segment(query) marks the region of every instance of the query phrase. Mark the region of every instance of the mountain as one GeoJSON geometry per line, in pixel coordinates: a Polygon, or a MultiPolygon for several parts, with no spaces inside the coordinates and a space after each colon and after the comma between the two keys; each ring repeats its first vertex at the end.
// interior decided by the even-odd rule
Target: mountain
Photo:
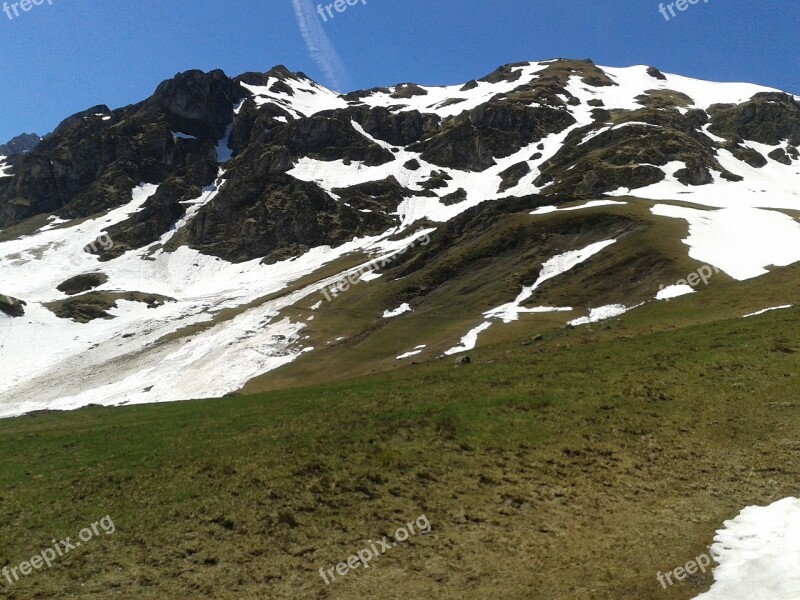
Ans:
{"type": "MultiPolygon", "coordinates": [[[[462,85],[434,87],[410,83],[338,94],[283,66],[230,78],[221,71],[188,71],[160,84],[150,98],[115,111],[101,104],[70,117],[26,153],[1,159],[0,181],[0,415],[95,404],[139,403],[217,396],[344,378],[453,355],[520,334],[585,326],[683,295],[719,289],[737,298],[737,284],[800,261],[800,103],[797,96],[751,84],[706,82],[661,72],[654,67],[604,68],[585,59],[510,64],[462,85]]],[[[787,275],[784,289],[769,308],[792,304],[798,280],[787,275]]]]}
{"type": "Polygon", "coordinates": [[[13,138],[4,144],[0,144],[0,156],[9,157],[25,154],[31,151],[34,147],[41,139],[37,134],[29,134],[23,133],[13,138]]]}

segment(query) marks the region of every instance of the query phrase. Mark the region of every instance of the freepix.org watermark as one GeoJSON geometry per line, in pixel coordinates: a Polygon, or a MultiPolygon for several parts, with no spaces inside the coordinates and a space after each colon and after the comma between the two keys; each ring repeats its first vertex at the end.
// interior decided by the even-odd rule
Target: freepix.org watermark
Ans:
{"type": "MultiPolygon", "coordinates": [[[[416,244],[417,240],[415,242],[402,248],[394,254],[388,256],[380,260],[374,260],[347,275],[340,278],[323,288],[322,293],[327,301],[330,302],[341,293],[347,290],[352,285],[359,283],[362,279],[364,275],[386,266],[403,254],[416,244]]],[[[421,246],[427,246],[431,240],[430,236],[427,233],[419,238],[421,246]]]]}
{"type": "Polygon", "coordinates": [[[53,545],[42,550],[27,561],[24,561],[13,567],[4,566],[0,571],[11,586],[20,579],[20,574],[26,576],[45,566],[49,569],[57,559],[62,557],[71,551],[90,541],[95,537],[99,535],[101,530],[107,535],[113,534],[116,530],[112,518],[108,515],[80,530],[78,534],[79,540],[74,541],[69,537],[60,541],[52,540],[53,545]]]}
{"type": "Polygon", "coordinates": [[[49,5],[53,6],[53,0],[21,0],[18,2],[9,3],[5,1],[2,6],[2,9],[10,21],[17,17],[21,16],[21,12],[28,12],[35,6],[40,6],[46,2],[49,5]]]}
{"type": "MultiPolygon", "coordinates": [[[[674,2],[668,3],[665,7],[664,3],[659,3],[659,11],[664,17],[666,21],[668,21],[677,16],[676,9],[681,12],[686,11],[690,5],[698,4],[701,0],[677,0],[674,2]]],[[[707,4],[709,0],[703,0],[703,2],[707,4]]]]}
{"type": "MultiPolygon", "coordinates": [[[[692,288],[698,287],[701,282],[705,285],[708,285],[711,277],[716,273],[720,273],[721,270],[718,267],[709,265],[703,265],[696,271],[691,273],[684,279],[679,280],[669,286],[662,284],[659,287],[659,293],[669,287],[689,286],[692,288]]],[[[669,301],[672,297],[666,297],[665,300],[669,301]]]]}
{"type": "Polygon", "coordinates": [[[350,556],[347,560],[327,569],[321,567],[318,572],[327,585],[336,580],[335,573],[342,577],[347,574],[349,570],[354,570],[363,565],[365,569],[369,567],[369,561],[377,558],[388,550],[396,546],[398,542],[406,541],[412,535],[417,533],[426,534],[431,531],[431,525],[427,517],[423,514],[414,521],[410,521],[396,530],[393,542],[385,536],[376,542],[368,540],[369,547],[361,549],[355,554],[350,556]],[[418,531],[414,528],[415,523],[418,531]]]}
{"type": "Polygon", "coordinates": [[[366,6],[367,0],[337,0],[334,2],[326,5],[320,4],[317,5],[317,12],[324,22],[335,17],[334,12],[342,13],[346,11],[350,6],[354,6],[360,3],[366,6]]]}
{"type": "Polygon", "coordinates": [[[676,568],[673,570],[664,574],[659,571],[656,575],[658,582],[662,585],[663,589],[667,589],[667,581],[670,586],[674,585],[672,578],[673,575],[677,581],[682,581],[686,580],[687,576],[696,574],[699,569],[704,575],[707,568],[712,565],[713,557],[710,553],[708,554],[702,554],[694,559],[687,562],[685,566],[676,568]]]}

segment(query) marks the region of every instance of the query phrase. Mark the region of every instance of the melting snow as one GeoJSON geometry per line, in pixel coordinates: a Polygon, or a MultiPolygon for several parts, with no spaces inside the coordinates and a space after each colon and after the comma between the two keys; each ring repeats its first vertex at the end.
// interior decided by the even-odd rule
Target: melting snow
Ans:
{"type": "Polygon", "coordinates": [[[532,215],[549,214],[555,212],[571,211],[604,206],[614,206],[628,204],[625,202],[606,200],[594,200],[575,206],[569,206],[563,207],[552,205],[540,207],[530,213],[532,215]]]}
{"type": "Polygon", "coordinates": [[[693,293],[696,291],[693,288],[687,284],[674,284],[663,288],[657,293],[656,298],[658,300],[665,300],[693,293]]]}
{"type": "Polygon", "coordinates": [[[11,168],[5,161],[7,157],[5,156],[0,156],[0,178],[14,176],[11,174],[6,171],[11,168]]]}
{"type": "Polygon", "coordinates": [[[194,136],[180,132],[171,131],[172,134],[174,139],[182,139],[197,140],[198,138],[194,136]]]}
{"type": "Polygon", "coordinates": [[[489,328],[492,324],[492,319],[499,319],[506,323],[518,320],[520,314],[562,311],[569,311],[573,308],[563,307],[542,307],[526,308],[521,305],[533,295],[536,289],[545,282],[566,272],[617,241],[613,239],[596,243],[579,250],[565,252],[550,259],[544,263],[539,276],[533,285],[524,288],[514,301],[490,310],[483,314],[488,320],[469,331],[462,339],[460,344],[446,351],[445,356],[473,349],[476,345],[479,334],[489,328]]]}
{"type": "Polygon", "coordinates": [[[610,318],[621,315],[631,309],[621,304],[612,304],[590,309],[589,316],[578,318],[571,321],[567,324],[574,326],[584,325],[601,321],[610,318]]]}
{"type": "Polygon", "coordinates": [[[568,311],[572,308],[549,308],[545,307],[527,308],[522,307],[523,303],[530,298],[543,283],[568,271],[579,264],[587,260],[607,247],[617,242],[613,239],[592,244],[580,250],[570,251],[560,254],[550,259],[543,264],[539,277],[531,286],[524,287],[515,300],[484,313],[485,317],[501,319],[506,323],[518,320],[520,314],[525,313],[560,311],[568,311]]]}
{"type": "Polygon", "coordinates": [[[284,92],[274,92],[269,89],[280,80],[276,78],[269,78],[265,86],[241,85],[253,94],[254,101],[259,105],[274,103],[284,109],[295,117],[310,116],[326,110],[341,109],[349,107],[347,102],[335,92],[310,80],[303,80],[287,79],[282,81],[292,89],[292,94],[284,92]]]}
{"type": "Polygon", "coordinates": [[[514,67],[512,71],[520,73],[520,77],[515,81],[501,81],[496,83],[480,82],[471,90],[462,90],[462,85],[432,87],[420,86],[426,93],[422,95],[415,95],[409,98],[393,98],[392,96],[401,86],[390,88],[390,93],[381,91],[373,93],[361,99],[363,103],[369,106],[376,106],[390,107],[396,112],[418,110],[424,113],[434,113],[442,117],[453,116],[474,108],[488,101],[496,95],[510,92],[533,79],[535,74],[547,68],[547,63],[538,63],[532,62],[522,66],[514,67]],[[460,102],[452,102],[453,99],[460,99],[460,102]]]}
{"type": "MultiPolygon", "coordinates": [[[[134,190],[130,203],[97,217],[61,226],[54,220],[34,234],[0,244],[0,277],[2,292],[27,301],[26,314],[13,320],[3,315],[0,324],[0,416],[11,416],[38,409],[68,409],[91,403],[106,405],[176,400],[223,395],[240,387],[253,377],[283,365],[308,350],[298,339],[304,323],[282,318],[279,312],[318,292],[333,279],[316,282],[291,293],[258,305],[257,300],[285,289],[290,284],[346,254],[372,247],[377,251],[396,252],[406,240],[381,242],[381,237],[357,239],[337,248],[317,247],[300,257],[262,266],[259,259],[236,265],[182,246],[171,254],[160,249],[160,242],[172,236],[177,229],[165,234],[159,242],[100,264],[95,255],[84,252],[83,247],[105,236],[105,230],[139,210],[157,188],[145,183],[134,190]],[[66,298],[55,286],[74,275],[100,271],[106,273],[110,280],[97,289],[108,291],[134,291],[163,294],[176,300],[152,309],[139,302],[120,301],[110,312],[114,319],[99,319],[83,324],[55,317],[42,303],[66,298]],[[240,315],[214,323],[214,313],[239,307],[240,315]],[[199,327],[193,335],[180,337],[175,333],[189,326],[199,327]]],[[[211,185],[190,207],[189,211],[212,198],[217,188],[211,185]]]]}
{"type": "Polygon", "coordinates": [[[493,324],[489,321],[486,321],[469,331],[461,340],[460,344],[444,352],[445,355],[450,355],[471,350],[475,348],[479,334],[489,328],[493,324]]]}
{"type": "Polygon", "coordinates": [[[787,309],[792,308],[793,305],[781,305],[783,306],[778,306],[764,309],[751,313],[744,315],[743,318],[751,317],[760,315],[771,311],[787,309]]]}
{"type": "Polygon", "coordinates": [[[715,582],[709,591],[698,596],[693,600],[800,600],[800,505],[800,500],[789,497],[767,506],[750,506],[743,509],[737,517],[724,523],[724,528],[717,531],[711,553],[719,565],[714,570],[715,582]]]}
{"type": "Polygon", "coordinates": [[[718,267],[736,280],[743,280],[766,274],[768,266],[786,266],[800,261],[800,223],[785,214],[776,211],[752,208],[732,208],[717,210],[703,210],[663,204],[651,208],[654,215],[685,219],[689,224],[689,236],[683,242],[689,246],[689,256],[703,263],[718,267]]]}
{"type": "Polygon", "coordinates": [[[428,346],[426,345],[420,345],[415,347],[415,349],[409,352],[400,355],[396,357],[396,360],[401,360],[421,354],[423,350],[428,346]]]}
{"type": "Polygon", "coordinates": [[[383,318],[390,318],[395,317],[408,312],[411,312],[412,310],[411,306],[407,303],[400,304],[400,306],[393,310],[386,310],[383,314],[383,318]]]}

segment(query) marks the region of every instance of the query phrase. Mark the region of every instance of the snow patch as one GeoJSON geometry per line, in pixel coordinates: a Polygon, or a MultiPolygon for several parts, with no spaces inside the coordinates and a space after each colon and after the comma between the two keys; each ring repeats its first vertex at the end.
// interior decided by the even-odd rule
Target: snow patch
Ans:
{"type": "Polygon", "coordinates": [[[751,317],[756,316],[772,311],[778,310],[782,310],[792,308],[793,305],[783,305],[764,309],[744,315],[743,318],[751,317]]]}
{"type": "Polygon", "coordinates": [[[408,352],[400,355],[396,357],[396,360],[401,360],[421,354],[422,351],[428,346],[423,344],[415,347],[414,350],[408,352]]]}
{"type": "Polygon", "coordinates": [[[469,331],[461,340],[460,344],[444,352],[444,355],[451,355],[471,350],[475,348],[479,334],[488,329],[493,324],[489,321],[486,321],[469,331]]]}
{"type": "Polygon", "coordinates": [[[509,323],[518,320],[520,314],[525,313],[560,311],[569,311],[573,308],[548,308],[544,307],[530,308],[525,308],[521,305],[530,298],[543,283],[568,271],[616,242],[615,239],[595,243],[579,250],[565,252],[554,257],[544,263],[538,279],[530,286],[524,287],[515,300],[484,313],[485,317],[500,319],[505,323],[509,323]]]}
{"type": "Polygon", "coordinates": [[[651,208],[654,215],[685,219],[689,224],[689,237],[682,241],[690,247],[689,256],[703,263],[718,267],[734,279],[745,280],[766,274],[768,266],[786,266],[800,261],[800,223],[785,214],[776,211],[753,208],[730,208],[718,210],[701,210],[672,205],[660,204],[651,208]]]}
{"type": "Polygon", "coordinates": [[[690,294],[695,292],[694,288],[693,288],[687,284],[673,284],[662,289],[657,293],[656,298],[658,300],[666,300],[685,295],[690,294]]]}
{"type": "Polygon", "coordinates": [[[544,206],[540,207],[535,210],[530,212],[531,215],[549,214],[555,212],[571,211],[604,206],[614,206],[628,204],[625,202],[606,200],[594,200],[575,206],[562,207],[553,205],[544,206]]]}
{"type": "Polygon", "coordinates": [[[382,318],[392,318],[408,312],[413,312],[411,307],[408,303],[404,303],[400,305],[400,306],[393,310],[386,310],[383,314],[382,318]]]}
{"type": "Polygon", "coordinates": [[[767,506],[749,506],[743,509],[736,518],[724,522],[723,528],[717,531],[711,553],[719,565],[713,570],[715,582],[709,591],[698,596],[693,600],[798,600],[800,596],[800,499],[789,497],[767,506]]]}
{"type": "Polygon", "coordinates": [[[623,314],[632,309],[620,304],[612,304],[590,309],[590,314],[585,317],[578,318],[568,322],[569,325],[576,326],[598,322],[610,318],[622,315],[623,314]]]}

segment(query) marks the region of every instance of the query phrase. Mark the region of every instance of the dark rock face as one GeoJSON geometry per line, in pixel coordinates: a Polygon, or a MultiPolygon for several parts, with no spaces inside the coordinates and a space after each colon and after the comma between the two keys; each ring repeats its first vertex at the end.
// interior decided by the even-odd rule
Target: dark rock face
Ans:
{"type": "Polygon", "coordinates": [[[751,148],[732,142],[722,146],[731,152],[735,158],[744,162],[755,168],[760,168],[766,166],[768,163],[767,159],[757,151],[751,148]]]}
{"type": "Polygon", "coordinates": [[[420,151],[423,159],[436,165],[464,170],[480,171],[488,168],[494,164],[494,159],[509,156],[526,145],[540,140],[552,133],[558,133],[576,122],[567,111],[548,107],[531,107],[496,101],[490,102],[444,122],[441,132],[411,146],[411,150],[420,151]]]}
{"type": "Polygon", "coordinates": [[[800,143],[800,104],[790,95],[775,92],[756,94],[752,99],[737,106],[721,105],[710,107],[711,124],[709,129],[712,133],[733,141],[750,140],[773,146],[787,140],[795,147],[800,143]]]}
{"type": "Polygon", "coordinates": [[[191,223],[188,242],[190,246],[204,253],[218,256],[237,262],[263,257],[267,262],[298,255],[312,247],[327,244],[341,244],[355,237],[384,231],[392,221],[387,216],[361,212],[336,201],[315,185],[283,175],[270,175],[266,173],[254,173],[244,177],[233,175],[216,198],[201,209],[191,223]]]}
{"type": "Polygon", "coordinates": [[[25,312],[24,307],[26,304],[24,301],[8,296],[0,294],[0,312],[12,318],[24,316],[25,312]]]}
{"type": "Polygon", "coordinates": [[[400,203],[407,197],[418,194],[404,187],[392,176],[384,180],[368,182],[345,188],[336,188],[332,191],[353,208],[360,210],[371,210],[380,213],[386,213],[393,212],[400,203]]]}
{"type": "Polygon", "coordinates": [[[702,165],[693,165],[693,166],[678,170],[675,174],[676,179],[685,185],[699,186],[709,184],[713,182],[713,178],[708,168],[702,165]]]}
{"type": "Polygon", "coordinates": [[[107,260],[121,255],[129,250],[139,248],[156,241],[171,228],[173,224],[185,214],[185,208],[181,203],[198,198],[202,192],[201,186],[187,182],[183,177],[173,177],[161,184],[153,196],[148,198],[143,207],[128,219],[108,229],[108,235],[114,242],[113,247],[97,250],[102,260],[107,260]]]}
{"type": "Polygon", "coordinates": [[[162,110],[173,130],[182,132],[203,139],[218,140],[224,136],[227,127],[233,120],[233,105],[246,94],[244,90],[237,82],[230,79],[219,69],[206,74],[198,70],[193,70],[178,74],[172,79],[166,81],[159,85],[150,101],[162,110]]]}
{"type": "Polygon", "coordinates": [[[455,192],[442,196],[440,200],[442,204],[447,205],[457,204],[466,200],[467,198],[467,192],[462,188],[458,188],[455,192]]]}
{"type": "Polygon", "coordinates": [[[0,182],[0,226],[14,224],[39,213],[55,213],[66,218],[85,217],[130,201],[130,190],[140,182],[161,183],[170,177],[181,178],[189,185],[202,186],[212,183],[217,171],[214,147],[233,118],[233,102],[243,94],[242,88],[218,71],[206,75],[192,70],[160,85],[154,97],[139,104],[113,111],[104,106],[96,106],[67,118],[31,151],[16,162],[13,179],[0,182]],[[196,136],[196,140],[175,138],[173,130],[196,136]]]}
{"type": "Polygon", "coordinates": [[[783,148],[777,148],[768,154],[768,157],[776,161],[786,165],[792,165],[792,160],[787,153],[783,148]]]}
{"type": "Polygon", "coordinates": [[[32,150],[41,139],[37,134],[29,134],[23,133],[13,138],[5,144],[0,145],[0,156],[12,157],[25,154],[32,150]]]}
{"type": "Polygon", "coordinates": [[[351,118],[360,124],[368,134],[375,138],[396,146],[406,146],[421,140],[424,136],[439,130],[442,126],[439,117],[431,114],[423,115],[416,111],[401,112],[396,114],[383,107],[368,108],[364,107],[354,107],[344,110],[342,116],[351,118]]]}
{"type": "Polygon", "coordinates": [[[276,127],[268,138],[269,143],[286,147],[293,156],[306,156],[326,161],[340,160],[364,162],[367,166],[378,166],[394,159],[392,153],[359,134],[352,126],[350,120],[346,115],[337,113],[324,113],[306,118],[294,120],[284,127],[276,127]]]}
{"type": "Polygon", "coordinates": [[[93,289],[103,284],[108,281],[108,277],[102,273],[92,273],[75,276],[69,279],[57,286],[58,290],[68,295],[76,295],[93,289]]]}
{"type": "Polygon", "coordinates": [[[89,108],[83,111],[76,113],[62,121],[56,128],[51,135],[61,135],[73,128],[75,126],[94,117],[102,117],[110,115],[111,111],[108,106],[101,104],[89,108]]]}
{"type": "MultiPolygon", "coordinates": [[[[107,229],[114,246],[97,251],[103,261],[157,241],[186,215],[186,205],[216,184],[220,190],[167,244],[169,250],[183,244],[230,261],[273,260],[294,256],[314,246],[339,244],[352,238],[382,232],[397,224],[396,207],[408,197],[441,195],[445,205],[463,202],[467,195],[444,169],[479,172],[533,144],[529,160],[542,159],[543,139],[576,125],[569,108],[581,103],[568,88],[577,81],[588,89],[618,85],[590,60],[555,60],[546,62],[533,80],[521,81],[521,64],[505,65],[480,80],[464,84],[462,92],[491,83],[505,84],[483,103],[446,118],[410,109],[407,100],[430,95],[426,89],[413,84],[359,91],[342,96],[347,105],[305,117],[285,100],[320,87],[301,73],[293,73],[280,65],[265,73],[247,73],[230,79],[221,71],[186,71],[159,85],[150,99],[121,109],[98,105],[70,116],[31,149],[8,158],[13,176],[0,178],[0,228],[16,224],[35,215],[52,213],[65,218],[89,217],[131,201],[131,190],[143,181],[160,187],[134,215],[107,229]],[[422,190],[411,190],[393,178],[327,191],[318,183],[297,180],[288,173],[303,159],[380,166],[395,161],[402,149],[418,152],[421,157],[403,159],[422,190]],[[370,106],[360,101],[380,91],[405,110],[370,106]],[[221,166],[216,147],[228,131],[232,159],[221,166]],[[254,97],[247,85],[265,88],[278,98],[254,97]]],[[[764,93],[738,106],[716,105],[707,111],[692,109],[693,99],[678,92],[653,88],[636,97],[639,109],[622,111],[588,99],[595,122],[570,132],[560,149],[539,167],[535,183],[548,196],[580,198],[598,196],[621,187],[635,189],[663,180],[662,166],[677,160],[687,165],[675,174],[682,183],[693,186],[710,184],[715,173],[732,182],[742,178],[721,168],[716,153],[723,148],[754,167],[763,167],[770,159],[787,165],[800,158],[800,104],[786,94],[764,93]],[[780,146],[765,157],[745,145],[744,139],[780,146]],[[719,143],[703,132],[705,127],[728,141],[719,143]]],[[[498,194],[512,189],[532,171],[527,155],[501,172],[498,194]]],[[[443,104],[457,108],[466,99],[456,96],[443,104]]],[[[656,68],[647,71],[656,81],[666,79],[656,68]]]]}
{"type": "Polygon", "coordinates": [[[502,192],[515,186],[519,183],[520,179],[531,172],[530,165],[526,162],[522,162],[511,166],[500,174],[502,182],[498,191],[502,192]]]}

